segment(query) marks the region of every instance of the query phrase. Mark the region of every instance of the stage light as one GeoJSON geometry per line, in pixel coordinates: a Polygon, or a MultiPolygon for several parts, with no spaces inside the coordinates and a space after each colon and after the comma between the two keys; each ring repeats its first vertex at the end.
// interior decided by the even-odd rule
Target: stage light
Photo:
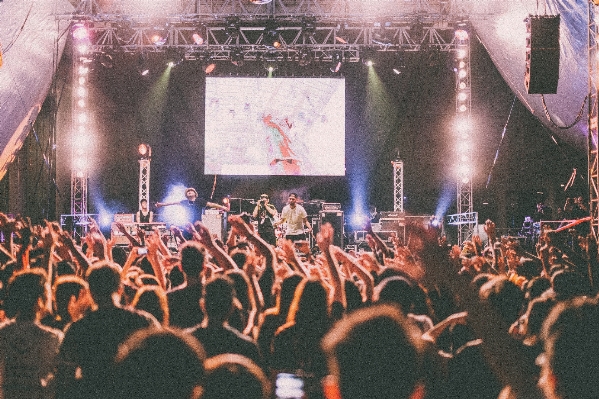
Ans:
{"type": "Polygon", "coordinates": [[[168,37],[168,31],[166,28],[158,27],[154,27],[154,28],[149,34],[150,42],[155,45],[157,46],[161,46],[165,44],[166,44],[168,37]]]}
{"type": "Polygon", "coordinates": [[[82,65],[81,64],[78,68],[78,72],[80,76],[82,76],[88,74],[89,70],[89,68],[82,65]]]}
{"type": "Polygon", "coordinates": [[[87,54],[89,51],[89,46],[85,44],[81,44],[76,47],[79,54],[87,54]]]}
{"type": "Polygon", "coordinates": [[[172,67],[176,66],[180,64],[184,61],[185,57],[184,53],[180,50],[175,48],[168,48],[166,52],[166,64],[172,67]]]}
{"type": "Polygon", "coordinates": [[[243,65],[244,61],[244,56],[242,48],[235,48],[231,49],[231,62],[238,67],[243,65]]]}
{"type": "Polygon", "coordinates": [[[464,101],[466,100],[468,96],[466,92],[459,92],[457,98],[460,101],[464,101]]]}
{"type": "Polygon", "coordinates": [[[457,40],[463,41],[468,39],[469,35],[467,31],[463,29],[459,29],[455,31],[455,36],[457,40]]]}
{"type": "Polygon", "coordinates": [[[114,67],[114,55],[108,52],[103,52],[98,55],[98,60],[102,66],[109,69],[114,67]]]}
{"type": "Polygon", "coordinates": [[[399,69],[395,68],[393,68],[393,72],[398,75],[402,73],[401,72],[399,69]]]}
{"type": "Polygon", "coordinates": [[[226,26],[225,33],[230,39],[234,40],[239,37],[240,29],[240,21],[239,17],[230,17],[226,19],[226,26]]]}
{"type": "Polygon", "coordinates": [[[316,18],[312,17],[304,17],[302,20],[302,32],[304,36],[308,38],[313,36],[316,30],[316,18]]]}
{"type": "Polygon", "coordinates": [[[344,44],[348,44],[349,40],[347,33],[348,23],[343,23],[345,24],[341,24],[337,25],[337,31],[334,37],[337,42],[344,44]]]}
{"type": "Polygon", "coordinates": [[[372,48],[366,48],[361,51],[360,55],[360,59],[363,64],[369,67],[373,66],[374,64],[374,58],[376,54],[376,51],[372,48]]]}
{"type": "Polygon", "coordinates": [[[371,67],[375,64],[374,63],[371,59],[368,59],[364,61],[364,64],[369,67],[371,67]]]}
{"type": "Polygon", "coordinates": [[[72,32],[73,38],[79,41],[81,41],[86,40],[90,38],[90,34],[88,28],[82,23],[77,23],[73,25],[72,32]]]}
{"type": "Polygon", "coordinates": [[[83,99],[79,99],[77,102],[78,106],[81,108],[85,107],[85,101],[83,99]]]}
{"type": "Polygon", "coordinates": [[[279,35],[277,30],[278,26],[274,20],[271,19],[267,21],[265,28],[263,32],[263,38],[262,42],[266,47],[271,48],[277,48],[281,47],[281,43],[279,40],[279,35]]]}
{"type": "Polygon", "coordinates": [[[85,88],[83,87],[78,87],[77,89],[77,93],[78,97],[85,97],[87,93],[85,88]]]}
{"type": "Polygon", "coordinates": [[[214,71],[216,67],[216,64],[214,63],[209,63],[204,69],[205,73],[208,74],[214,71]]]}
{"type": "Polygon", "coordinates": [[[467,111],[468,107],[465,105],[463,104],[459,106],[458,109],[459,112],[463,112],[467,111]]]}
{"type": "Polygon", "coordinates": [[[313,55],[310,49],[304,47],[299,50],[298,59],[298,64],[303,67],[308,65],[312,63],[313,59],[313,55]]]}
{"type": "Polygon", "coordinates": [[[462,69],[458,71],[458,77],[461,79],[465,78],[467,75],[467,71],[464,69],[462,69]]]}
{"type": "Polygon", "coordinates": [[[373,37],[372,39],[373,43],[380,45],[387,46],[392,44],[392,39],[387,35],[386,28],[391,26],[391,22],[385,22],[381,23],[374,23],[374,27],[378,29],[373,33],[373,37]]]}
{"type": "Polygon", "coordinates": [[[138,151],[139,159],[147,159],[151,158],[151,148],[148,144],[142,143],[138,146],[138,151]]]}
{"type": "Polygon", "coordinates": [[[456,51],[456,55],[457,59],[463,59],[467,57],[467,53],[468,54],[466,49],[459,49],[456,51]]]}
{"type": "Polygon", "coordinates": [[[150,71],[148,61],[148,55],[143,52],[139,54],[137,61],[137,68],[138,74],[139,72],[141,76],[148,76],[150,71]]]}
{"type": "Polygon", "coordinates": [[[458,86],[460,90],[464,90],[467,86],[466,82],[460,82],[458,86]]]}
{"type": "Polygon", "coordinates": [[[268,4],[272,2],[272,0],[250,0],[250,3],[257,5],[261,5],[268,4]]]}
{"type": "Polygon", "coordinates": [[[335,73],[339,72],[340,69],[342,65],[342,54],[338,52],[334,52],[332,56],[332,62],[331,69],[330,67],[331,72],[335,73]]]}
{"type": "Polygon", "coordinates": [[[192,38],[195,44],[198,45],[202,45],[204,42],[204,40],[201,34],[197,32],[195,32],[194,34],[193,32],[192,38]]]}

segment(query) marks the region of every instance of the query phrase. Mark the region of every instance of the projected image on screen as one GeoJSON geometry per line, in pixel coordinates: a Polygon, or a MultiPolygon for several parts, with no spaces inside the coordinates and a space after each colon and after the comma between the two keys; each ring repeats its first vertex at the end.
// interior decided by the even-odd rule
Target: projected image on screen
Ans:
{"type": "Polygon", "coordinates": [[[345,174],[345,79],[314,78],[206,78],[205,151],[205,174],[238,175],[300,175],[341,176],[345,174]]]}

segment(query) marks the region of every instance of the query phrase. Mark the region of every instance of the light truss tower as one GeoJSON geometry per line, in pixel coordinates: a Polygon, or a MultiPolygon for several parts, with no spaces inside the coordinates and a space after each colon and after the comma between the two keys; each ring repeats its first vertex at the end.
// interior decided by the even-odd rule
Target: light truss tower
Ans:
{"type": "Polygon", "coordinates": [[[596,16],[599,9],[590,0],[589,4],[588,19],[588,87],[589,91],[588,112],[588,164],[589,204],[591,220],[591,227],[593,235],[596,241],[599,236],[599,128],[599,106],[598,102],[599,78],[599,69],[597,57],[599,52],[597,35],[599,34],[597,25],[595,21],[596,16]]]}
{"type": "Polygon", "coordinates": [[[90,147],[90,119],[87,109],[87,103],[88,87],[87,83],[91,59],[87,50],[90,42],[88,30],[81,24],[73,24],[72,29],[73,40],[77,43],[73,48],[72,79],[72,102],[71,149],[71,212],[74,238],[81,238],[87,230],[88,220],[88,191],[90,147]]]}
{"type": "Polygon", "coordinates": [[[394,194],[394,206],[393,211],[404,213],[404,166],[403,161],[397,158],[392,162],[393,168],[394,194]]]}
{"type": "Polygon", "coordinates": [[[140,159],[139,162],[140,166],[139,177],[139,201],[146,199],[150,203],[149,194],[150,172],[150,159],[140,159]]]}
{"type": "Polygon", "coordinates": [[[477,214],[473,210],[472,175],[472,149],[469,145],[471,141],[471,78],[470,55],[470,35],[466,24],[458,24],[455,33],[456,75],[456,127],[457,139],[456,148],[458,152],[456,156],[458,163],[457,190],[457,212],[456,219],[450,224],[456,224],[458,231],[458,244],[460,245],[466,240],[470,240],[478,222],[477,214]]]}

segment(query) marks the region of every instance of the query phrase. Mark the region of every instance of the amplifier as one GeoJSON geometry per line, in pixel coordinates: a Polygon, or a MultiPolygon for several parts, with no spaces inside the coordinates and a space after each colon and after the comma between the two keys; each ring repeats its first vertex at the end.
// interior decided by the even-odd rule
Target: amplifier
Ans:
{"type": "Polygon", "coordinates": [[[343,248],[344,228],[344,213],[340,210],[335,211],[322,211],[319,213],[320,223],[320,227],[326,223],[330,223],[334,229],[333,244],[339,247],[343,248]]]}
{"type": "Polygon", "coordinates": [[[115,222],[124,223],[134,223],[135,221],[135,214],[115,214],[114,217],[113,221],[115,222]]]}
{"type": "Polygon", "coordinates": [[[322,210],[325,211],[334,211],[341,210],[341,204],[339,203],[323,203],[322,206],[322,210]]]}
{"type": "Polygon", "coordinates": [[[381,219],[402,219],[405,217],[405,213],[396,211],[380,211],[379,214],[381,219]]]}
{"type": "Polygon", "coordinates": [[[217,238],[221,240],[225,237],[225,231],[223,215],[217,210],[206,209],[201,221],[208,229],[213,236],[216,235],[217,238]]]}

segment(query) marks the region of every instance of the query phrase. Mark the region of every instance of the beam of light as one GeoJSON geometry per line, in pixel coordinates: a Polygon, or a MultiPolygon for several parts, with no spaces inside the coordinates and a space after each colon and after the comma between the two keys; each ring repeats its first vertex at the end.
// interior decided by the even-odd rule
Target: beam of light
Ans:
{"type": "Polygon", "coordinates": [[[364,142],[357,144],[355,151],[356,154],[348,177],[351,193],[353,212],[365,214],[369,207],[371,180],[376,161],[381,157],[384,150],[378,143],[384,142],[397,130],[397,112],[392,99],[374,68],[367,68],[366,93],[363,114],[360,122],[360,127],[363,131],[364,142]]]}
{"type": "Polygon", "coordinates": [[[161,76],[155,81],[142,102],[140,106],[140,112],[142,115],[141,122],[143,131],[146,137],[157,137],[161,132],[161,128],[163,124],[164,111],[166,107],[168,95],[167,96],[170,74],[171,76],[172,67],[167,67],[161,76]]]}
{"type": "Polygon", "coordinates": [[[452,180],[451,182],[445,182],[443,186],[441,194],[438,200],[437,205],[434,216],[435,220],[442,221],[454,199],[455,195],[455,184],[452,180]]]}
{"type": "MultiPolygon", "coordinates": [[[[184,227],[191,217],[185,207],[178,205],[172,205],[160,209],[161,220],[162,220],[168,225],[184,227]]],[[[185,191],[187,187],[181,183],[176,183],[168,188],[166,197],[159,202],[173,202],[180,201],[185,199],[185,191]]]]}

